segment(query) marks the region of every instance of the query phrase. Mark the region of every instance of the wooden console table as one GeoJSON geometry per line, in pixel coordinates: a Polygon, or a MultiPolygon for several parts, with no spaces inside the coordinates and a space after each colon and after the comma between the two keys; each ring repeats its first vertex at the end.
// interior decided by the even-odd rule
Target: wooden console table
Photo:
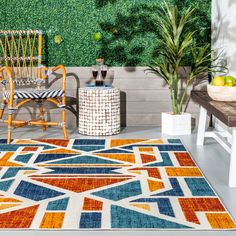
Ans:
{"type": "Polygon", "coordinates": [[[197,102],[200,106],[200,112],[198,129],[197,140],[197,145],[204,145],[204,141],[205,137],[209,137],[214,138],[217,142],[223,146],[226,151],[230,153],[231,157],[230,161],[229,178],[229,187],[236,187],[236,102],[220,102],[212,100],[208,95],[207,92],[201,91],[193,91],[191,95],[193,100],[197,102]],[[208,131],[206,131],[206,127],[207,113],[211,114],[221,122],[227,127],[227,129],[208,131]]]}

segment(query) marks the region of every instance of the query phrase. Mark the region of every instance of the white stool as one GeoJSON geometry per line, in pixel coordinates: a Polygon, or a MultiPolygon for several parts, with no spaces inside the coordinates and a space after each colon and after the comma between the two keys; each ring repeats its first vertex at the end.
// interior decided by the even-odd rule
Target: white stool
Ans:
{"type": "Polygon", "coordinates": [[[120,90],[116,88],[106,87],[86,87],[79,89],[79,133],[85,135],[97,136],[114,135],[120,133],[120,90]]]}

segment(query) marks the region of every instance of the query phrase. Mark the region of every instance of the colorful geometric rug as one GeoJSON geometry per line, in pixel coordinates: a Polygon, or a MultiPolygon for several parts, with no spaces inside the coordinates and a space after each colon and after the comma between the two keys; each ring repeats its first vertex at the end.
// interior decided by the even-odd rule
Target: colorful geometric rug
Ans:
{"type": "Polygon", "coordinates": [[[19,229],[147,229],[162,230],[166,229],[201,230],[235,229],[236,225],[224,206],[182,144],[180,140],[174,139],[164,140],[144,139],[134,140],[98,139],[78,139],[69,141],[59,140],[13,140],[11,144],[7,145],[5,140],[0,140],[0,229],[19,229]]]}

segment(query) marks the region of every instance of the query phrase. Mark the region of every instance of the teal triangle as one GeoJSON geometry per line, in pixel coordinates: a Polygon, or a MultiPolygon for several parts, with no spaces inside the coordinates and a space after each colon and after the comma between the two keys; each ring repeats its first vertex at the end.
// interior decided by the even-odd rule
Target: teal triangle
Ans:
{"type": "Polygon", "coordinates": [[[2,179],[4,179],[14,177],[18,174],[19,171],[26,170],[36,170],[35,168],[27,167],[9,167],[2,177],[2,179]]]}
{"type": "Polygon", "coordinates": [[[119,201],[119,200],[135,196],[142,194],[141,186],[139,181],[134,181],[132,182],[123,184],[123,185],[118,186],[110,188],[96,192],[92,193],[94,195],[111,200],[115,201],[119,201]]]}
{"type": "Polygon", "coordinates": [[[159,229],[181,229],[185,228],[185,229],[189,228],[190,229],[191,227],[181,224],[180,224],[170,221],[153,216],[145,214],[132,210],[118,206],[112,205],[111,208],[111,228],[120,228],[118,229],[124,228],[128,228],[159,229]]]}
{"type": "Polygon", "coordinates": [[[13,179],[11,180],[1,181],[0,184],[0,190],[3,191],[8,191],[8,190],[13,182],[15,180],[13,179]]]}
{"type": "Polygon", "coordinates": [[[33,153],[31,153],[27,154],[17,155],[18,156],[14,159],[17,161],[24,163],[28,163],[28,162],[33,155],[33,153]]]}
{"type": "Polygon", "coordinates": [[[69,199],[69,197],[68,197],[66,198],[65,198],[53,201],[48,203],[47,210],[50,211],[66,211],[69,199]]]}
{"type": "Polygon", "coordinates": [[[51,162],[49,163],[52,164],[120,164],[120,162],[117,162],[103,159],[98,157],[88,156],[84,155],[86,156],[80,156],[73,158],[62,160],[51,162]]]}

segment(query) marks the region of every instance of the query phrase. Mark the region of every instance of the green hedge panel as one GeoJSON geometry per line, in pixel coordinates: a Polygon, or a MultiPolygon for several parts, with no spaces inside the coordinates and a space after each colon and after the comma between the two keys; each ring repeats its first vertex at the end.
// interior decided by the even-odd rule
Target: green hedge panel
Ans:
{"type": "MultiPolygon", "coordinates": [[[[61,63],[67,66],[89,66],[95,63],[95,57],[104,57],[107,64],[115,66],[134,66],[138,65],[143,66],[149,64],[156,55],[155,48],[157,44],[158,33],[155,24],[155,17],[157,13],[157,9],[165,2],[161,0],[33,0],[29,1],[23,0],[2,0],[0,3],[0,12],[1,18],[0,25],[0,29],[41,29],[44,33],[45,49],[47,56],[47,61],[49,65],[55,65],[61,63]],[[60,44],[56,44],[54,38],[57,34],[63,37],[63,42],[60,44]],[[101,36],[101,41],[96,41],[93,36],[97,31],[101,36]]],[[[191,5],[197,8],[195,15],[195,22],[193,26],[198,30],[198,38],[201,43],[210,42],[211,2],[204,0],[168,0],[176,4],[182,10],[191,5]]]]}

